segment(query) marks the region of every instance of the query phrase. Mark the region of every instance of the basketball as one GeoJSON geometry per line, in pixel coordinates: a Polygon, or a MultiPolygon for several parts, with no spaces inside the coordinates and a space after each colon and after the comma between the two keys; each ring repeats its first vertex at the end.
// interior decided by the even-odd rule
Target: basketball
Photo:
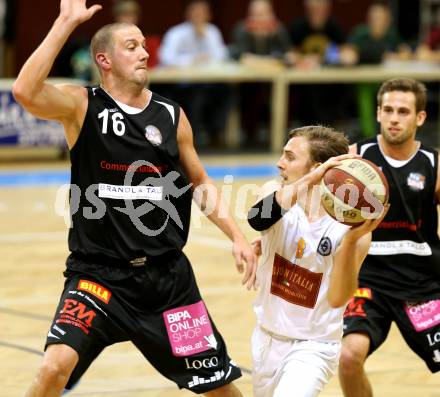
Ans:
{"type": "Polygon", "coordinates": [[[382,211],[384,204],[388,203],[389,190],[387,181],[383,173],[376,165],[369,161],[364,159],[358,158],[354,159],[341,160],[341,165],[328,169],[325,173],[321,181],[320,189],[321,195],[321,201],[327,213],[337,221],[346,225],[355,226],[363,223],[366,219],[379,217],[382,211]]]}

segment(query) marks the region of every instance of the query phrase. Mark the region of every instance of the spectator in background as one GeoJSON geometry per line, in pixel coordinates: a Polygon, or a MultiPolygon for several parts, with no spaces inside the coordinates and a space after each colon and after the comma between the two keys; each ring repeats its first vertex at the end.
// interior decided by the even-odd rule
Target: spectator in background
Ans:
{"type": "Polygon", "coordinates": [[[325,63],[337,63],[338,61],[334,54],[337,50],[339,46],[343,45],[345,41],[345,37],[339,24],[331,15],[331,0],[304,0],[305,11],[305,15],[297,18],[292,23],[289,30],[292,49],[289,54],[289,62],[299,67],[313,67],[325,63]]]}
{"type": "MultiPolygon", "coordinates": [[[[201,67],[223,62],[227,60],[228,52],[219,29],[211,23],[211,9],[208,0],[191,0],[185,9],[186,21],[169,29],[164,36],[159,51],[159,61],[161,65],[182,67],[186,66],[201,67]]],[[[207,144],[215,148],[222,145],[224,137],[224,131],[228,114],[231,107],[231,97],[230,88],[223,84],[199,84],[185,83],[174,86],[168,95],[182,104],[192,124],[197,145],[203,145],[203,131],[209,140],[207,144]]]]}
{"type": "MultiPolygon", "coordinates": [[[[353,30],[348,39],[349,48],[353,51],[353,55],[351,59],[353,64],[379,64],[399,51],[402,55],[410,52],[409,48],[403,44],[396,29],[392,23],[391,9],[386,1],[378,0],[371,4],[367,12],[366,23],[357,26],[353,30]]],[[[361,83],[356,86],[356,93],[358,112],[360,120],[361,130],[361,134],[366,137],[375,135],[376,131],[375,112],[376,114],[376,103],[375,96],[380,84],[373,83],[361,83]]]]}
{"type": "Polygon", "coordinates": [[[249,56],[254,57],[261,57],[265,58],[270,57],[279,59],[283,59],[290,46],[289,36],[287,30],[284,26],[277,18],[274,12],[271,2],[268,0],[252,0],[249,5],[247,17],[242,21],[238,23],[233,32],[233,41],[230,49],[231,55],[234,59],[242,59],[249,56]]]}
{"type": "MultiPolygon", "coordinates": [[[[233,31],[233,40],[230,47],[231,56],[245,65],[252,67],[267,67],[280,66],[284,61],[286,53],[289,49],[290,43],[287,30],[277,17],[269,0],[252,0],[249,4],[246,18],[238,23],[233,31]]],[[[261,138],[263,145],[269,139],[265,133],[269,117],[269,108],[268,104],[270,96],[269,87],[264,84],[249,83],[240,85],[240,94],[241,123],[246,135],[245,147],[254,146],[261,138]],[[259,127],[265,136],[258,137],[259,127]]]]}
{"type": "MultiPolygon", "coordinates": [[[[331,15],[331,0],[304,0],[305,15],[297,18],[292,23],[289,30],[292,47],[287,56],[288,62],[297,68],[308,69],[317,67],[323,64],[337,65],[346,63],[341,50],[345,41],[345,37],[341,28],[338,23],[331,15]]],[[[295,105],[295,119],[305,124],[334,124],[346,118],[348,87],[341,85],[309,85],[305,87],[295,87],[293,94],[295,105]],[[338,91],[338,96],[333,95],[338,91]]]]}
{"type": "Polygon", "coordinates": [[[139,4],[136,0],[117,0],[112,8],[113,18],[115,22],[123,22],[138,25],[140,22],[141,8],[139,4]]]}
{"type": "Polygon", "coordinates": [[[417,48],[416,53],[416,58],[419,60],[431,62],[440,62],[440,6],[438,6],[433,10],[434,16],[434,21],[433,25],[429,31],[427,36],[424,40],[417,48]]]}
{"type": "Polygon", "coordinates": [[[186,21],[169,29],[164,36],[160,51],[160,64],[170,66],[190,66],[225,61],[227,57],[227,49],[224,43],[220,30],[210,22],[211,18],[211,9],[208,0],[191,0],[185,9],[186,21]]]}
{"type": "Polygon", "coordinates": [[[377,64],[382,62],[388,54],[396,52],[400,50],[404,51],[408,50],[403,45],[398,33],[392,23],[391,11],[386,1],[382,1],[378,0],[371,4],[367,12],[367,20],[365,24],[358,25],[349,36],[348,43],[354,47],[355,55],[354,62],[361,64],[377,64]]]}

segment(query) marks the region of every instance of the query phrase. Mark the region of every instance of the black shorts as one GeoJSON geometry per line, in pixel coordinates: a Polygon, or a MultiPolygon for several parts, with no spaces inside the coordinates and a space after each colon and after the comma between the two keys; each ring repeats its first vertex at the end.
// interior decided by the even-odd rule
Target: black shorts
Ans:
{"type": "Polygon", "coordinates": [[[209,315],[201,298],[190,263],[183,253],[149,259],[144,266],[120,266],[97,264],[72,255],[68,258],[64,290],[46,341],[46,346],[53,344],[66,344],[79,353],[79,360],[65,388],[71,388],[105,347],[118,342],[131,341],[160,373],[177,384],[179,388],[185,388],[197,393],[204,393],[229,383],[241,376],[241,371],[230,359],[223,339],[209,315]]]}
{"type": "Polygon", "coordinates": [[[373,352],[385,341],[393,321],[395,322],[407,344],[418,356],[424,360],[431,372],[436,372],[440,370],[440,300],[433,300],[422,302],[408,302],[396,299],[361,285],[356,292],[355,297],[350,300],[344,314],[344,336],[353,333],[366,333],[370,339],[370,346],[369,355],[373,352]]]}

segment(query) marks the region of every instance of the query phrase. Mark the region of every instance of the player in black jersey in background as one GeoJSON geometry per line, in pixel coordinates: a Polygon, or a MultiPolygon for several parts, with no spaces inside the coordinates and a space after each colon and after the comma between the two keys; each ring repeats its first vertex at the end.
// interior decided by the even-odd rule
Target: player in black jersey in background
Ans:
{"type": "Polygon", "coordinates": [[[238,270],[242,272],[247,264],[243,281],[249,288],[254,284],[256,263],[251,247],[225,208],[220,196],[205,171],[193,147],[192,132],[187,118],[178,105],[146,89],[148,55],[143,34],[136,26],[128,24],[113,24],[100,29],[92,40],[92,54],[99,68],[102,81],[100,87],[85,88],[72,85],[52,85],[45,81],[57,55],[74,29],[101,9],[100,5],[86,6],[86,0],[61,0],[59,15],[45,39],[24,65],[13,87],[14,96],[28,111],[41,118],[57,120],[63,124],[71,154],[72,170],[71,206],[72,215],[65,287],[46,341],[46,352],[39,372],[26,395],[46,397],[60,396],[64,388],[71,388],[105,347],[116,342],[131,340],[157,370],[183,388],[210,396],[242,396],[232,382],[240,376],[240,369],[229,359],[224,342],[211,319],[200,296],[191,266],[182,251],[188,235],[191,201],[189,186],[193,189],[205,185],[217,194],[199,195],[198,205],[212,209],[209,217],[233,242],[233,252],[238,270]]]}
{"type": "Polygon", "coordinates": [[[340,381],[345,397],[367,397],[373,395],[372,388],[364,370],[365,359],[385,341],[392,322],[395,322],[409,347],[424,360],[431,372],[440,371],[440,248],[437,208],[440,198],[439,155],[437,151],[420,143],[416,138],[416,130],[425,122],[426,88],[422,83],[411,79],[399,78],[385,81],[378,92],[377,120],[380,124],[380,132],[378,136],[353,145],[350,150],[373,162],[381,168],[387,178],[390,188],[390,209],[383,221],[373,233],[371,247],[359,274],[359,288],[347,307],[344,316],[344,334],[339,373],[340,381]]]}

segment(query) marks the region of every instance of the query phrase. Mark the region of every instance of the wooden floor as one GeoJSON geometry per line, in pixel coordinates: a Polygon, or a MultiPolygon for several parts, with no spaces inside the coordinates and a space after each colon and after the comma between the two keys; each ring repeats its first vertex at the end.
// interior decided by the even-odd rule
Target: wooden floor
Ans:
{"type": "MultiPolygon", "coordinates": [[[[63,284],[62,272],[67,251],[66,239],[67,231],[63,218],[55,214],[54,208],[57,186],[40,187],[0,188],[0,397],[15,397],[23,395],[34,374],[41,359],[43,345],[63,284]]],[[[244,376],[236,382],[245,396],[252,396],[250,371],[251,363],[249,340],[254,324],[254,317],[251,306],[255,294],[245,290],[240,283],[241,278],[235,271],[228,241],[215,227],[195,214],[186,251],[193,264],[200,288],[211,313],[228,344],[230,355],[244,370],[244,376]]],[[[97,360],[69,396],[112,397],[168,397],[193,395],[187,391],[180,391],[151,368],[131,344],[122,344],[108,348],[97,360]]],[[[440,377],[430,373],[422,362],[409,350],[394,327],[388,340],[367,363],[367,369],[377,397],[440,397],[440,377]]],[[[23,168],[57,168],[66,166],[58,163],[38,164],[27,165],[1,165],[0,170],[23,168]]],[[[336,376],[321,395],[325,397],[342,396],[337,378],[336,376]]],[[[232,206],[241,218],[253,198],[249,197],[237,203],[233,200],[232,206]]],[[[240,180],[233,183],[234,194],[243,183],[259,184],[263,180],[240,180]]],[[[249,239],[255,237],[256,233],[250,230],[243,219],[238,220],[249,239]]],[[[248,161],[269,163],[274,158],[253,158],[248,161]]],[[[230,158],[226,160],[216,159],[206,159],[211,163],[234,162],[230,158]]]]}

